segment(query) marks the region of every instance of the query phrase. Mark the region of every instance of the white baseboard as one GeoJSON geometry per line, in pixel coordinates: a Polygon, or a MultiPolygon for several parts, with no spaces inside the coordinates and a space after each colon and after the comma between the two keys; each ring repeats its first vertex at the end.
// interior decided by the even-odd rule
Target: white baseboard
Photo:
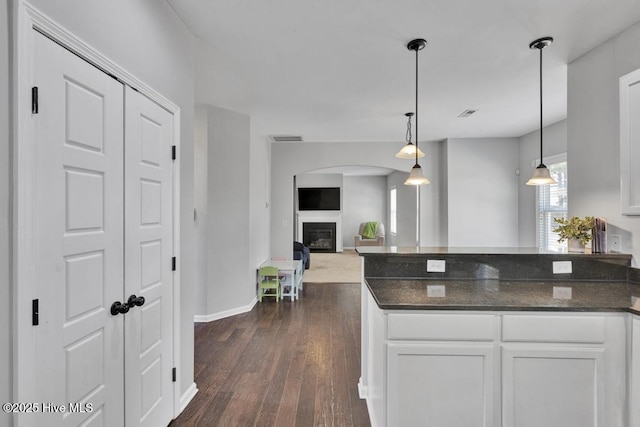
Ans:
{"type": "Polygon", "coordinates": [[[360,377],[357,386],[358,386],[358,390],[359,398],[361,399],[366,399],[367,395],[367,387],[363,385],[362,380],[360,377]]]}
{"type": "Polygon", "coordinates": [[[229,317],[236,315],[245,313],[251,311],[258,301],[257,297],[254,297],[252,301],[247,305],[216,313],[209,314],[205,315],[194,315],[194,322],[199,323],[204,323],[213,321],[229,317]]]}
{"type": "Polygon", "coordinates": [[[185,391],[180,398],[180,405],[179,412],[182,413],[186,407],[197,393],[198,389],[195,382],[193,382],[186,391],[185,391]]]}

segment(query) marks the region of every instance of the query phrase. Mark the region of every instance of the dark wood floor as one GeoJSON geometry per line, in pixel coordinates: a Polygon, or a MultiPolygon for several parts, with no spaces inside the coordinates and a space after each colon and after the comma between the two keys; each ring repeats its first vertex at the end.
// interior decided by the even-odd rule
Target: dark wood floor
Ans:
{"type": "Polygon", "coordinates": [[[353,284],[305,284],[300,299],[294,302],[287,300],[276,303],[269,297],[248,313],[204,324],[197,324],[195,328],[195,379],[199,392],[181,415],[171,423],[170,427],[195,426],[370,426],[365,401],[358,398],[357,384],[360,373],[360,286],[353,284]]]}

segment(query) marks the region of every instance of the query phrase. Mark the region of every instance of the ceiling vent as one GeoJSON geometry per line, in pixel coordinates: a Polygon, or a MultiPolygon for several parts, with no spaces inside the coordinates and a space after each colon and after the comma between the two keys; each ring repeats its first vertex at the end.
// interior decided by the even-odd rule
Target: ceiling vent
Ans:
{"type": "Polygon", "coordinates": [[[464,118],[468,117],[472,115],[478,111],[477,109],[468,109],[464,111],[459,115],[456,117],[460,118],[464,118]]]}
{"type": "Polygon", "coordinates": [[[303,139],[301,135],[271,135],[270,138],[272,142],[303,142],[303,139]]]}

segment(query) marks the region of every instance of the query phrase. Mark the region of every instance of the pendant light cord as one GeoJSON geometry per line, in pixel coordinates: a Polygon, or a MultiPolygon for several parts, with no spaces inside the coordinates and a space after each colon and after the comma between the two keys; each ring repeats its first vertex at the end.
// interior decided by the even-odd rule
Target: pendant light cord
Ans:
{"type": "Polygon", "coordinates": [[[539,47],[540,59],[540,66],[539,78],[540,94],[540,165],[544,165],[543,158],[543,87],[542,72],[543,68],[542,61],[542,47],[539,47]]]}
{"type": "Polygon", "coordinates": [[[416,144],[415,142],[416,149],[416,153],[415,157],[416,165],[418,165],[418,108],[418,53],[419,49],[417,48],[415,49],[416,57],[416,63],[415,67],[416,71],[415,76],[415,118],[416,116],[415,124],[415,128],[416,144]]]}
{"type": "MultiPolygon", "coordinates": [[[[418,92],[418,55],[419,49],[416,45],[415,53],[416,57],[415,64],[415,118],[416,116],[415,125],[415,134],[416,138],[415,149],[415,167],[419,167],[418,160],[418,92]]],[[[419,251],[420,243],[420,197],[420,186],[416,184],[416,247],[419,251]]]]}

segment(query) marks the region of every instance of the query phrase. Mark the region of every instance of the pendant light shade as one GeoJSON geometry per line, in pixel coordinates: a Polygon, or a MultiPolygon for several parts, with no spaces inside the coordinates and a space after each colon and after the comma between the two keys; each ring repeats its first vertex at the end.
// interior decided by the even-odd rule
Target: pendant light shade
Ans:
{"type": "Polygon", "coordinates": [[[423,152],[412,143],[407,143],[401,150],[396,153],[395,157],[403,159],[414,159],[416,154],[416,149],[418,153],[418,158],[421,158],[425,156],[424,152],[423,152]]]}
{"type": "Polygon", "coordinates": [[[540,144],[540,163],[534,171],[532,177],[527,181],[526,185],[535,186],[550,184],[557,184],[557,182],[550,174],[549,170],[543,162],[543,101],[542,78],[542,49],[550,45],[553,41],[553,37],[545,37],[532,41],[529,45],[530,49],[538,49],[540,56],[539,66],[540,70],[539,76],[540,78],[540,144]]]}
{"type": "MultiPolygon", "coordinates": [[[[415,115],[416,119],[415,124],[415,148],[414,152],[415,164],[411,170],[408,179],[403,183],[406,185],[412,185],[417,186],[431,183],[424,175],[417,159],[425,155],[418,148],[418,69],[418,52],[426,46],[427,42],[423,39],[415,39],[408,43],[407,48],[410,50],[415,51],[416,60],[415,65],[415,115]]],[[[406,113],[409,118],[408,131],[409,138],[408,143],[412,145],[410,139],[410,122],[412,113],[406,113]]],[[[395,156],[399,157],[400,152],[395,156]]]]}
{"type": "Polygon", "coordinates": [[[556,180],[551,176],[548,168],[542,163],[534,170],[532,177],[527,181],[526,185],[532,185],[536,186],[538,185],[553,184],[557,184],[556,180]]]}
{"type": "Polygon", "coordinates": [[[414,114],[413,112],[409,112],[404,115],[409,118],[408,119],[406,137],[407,144],[402,147],[400,151],[396,153],[395,157],[403,159],[414,159],[416,155],[416,149],[418,153],[418,158],[422,158],[426,155],[412,143],[411,124],[411,118],[414,114]]]}
{"type": "Polygon", "coordinates": [[[421,166],[417,162],[411,170],[409,176],[404,183],[406,185],[421,185],[430,184],[430,182],[423,174],[421,166]]]}

